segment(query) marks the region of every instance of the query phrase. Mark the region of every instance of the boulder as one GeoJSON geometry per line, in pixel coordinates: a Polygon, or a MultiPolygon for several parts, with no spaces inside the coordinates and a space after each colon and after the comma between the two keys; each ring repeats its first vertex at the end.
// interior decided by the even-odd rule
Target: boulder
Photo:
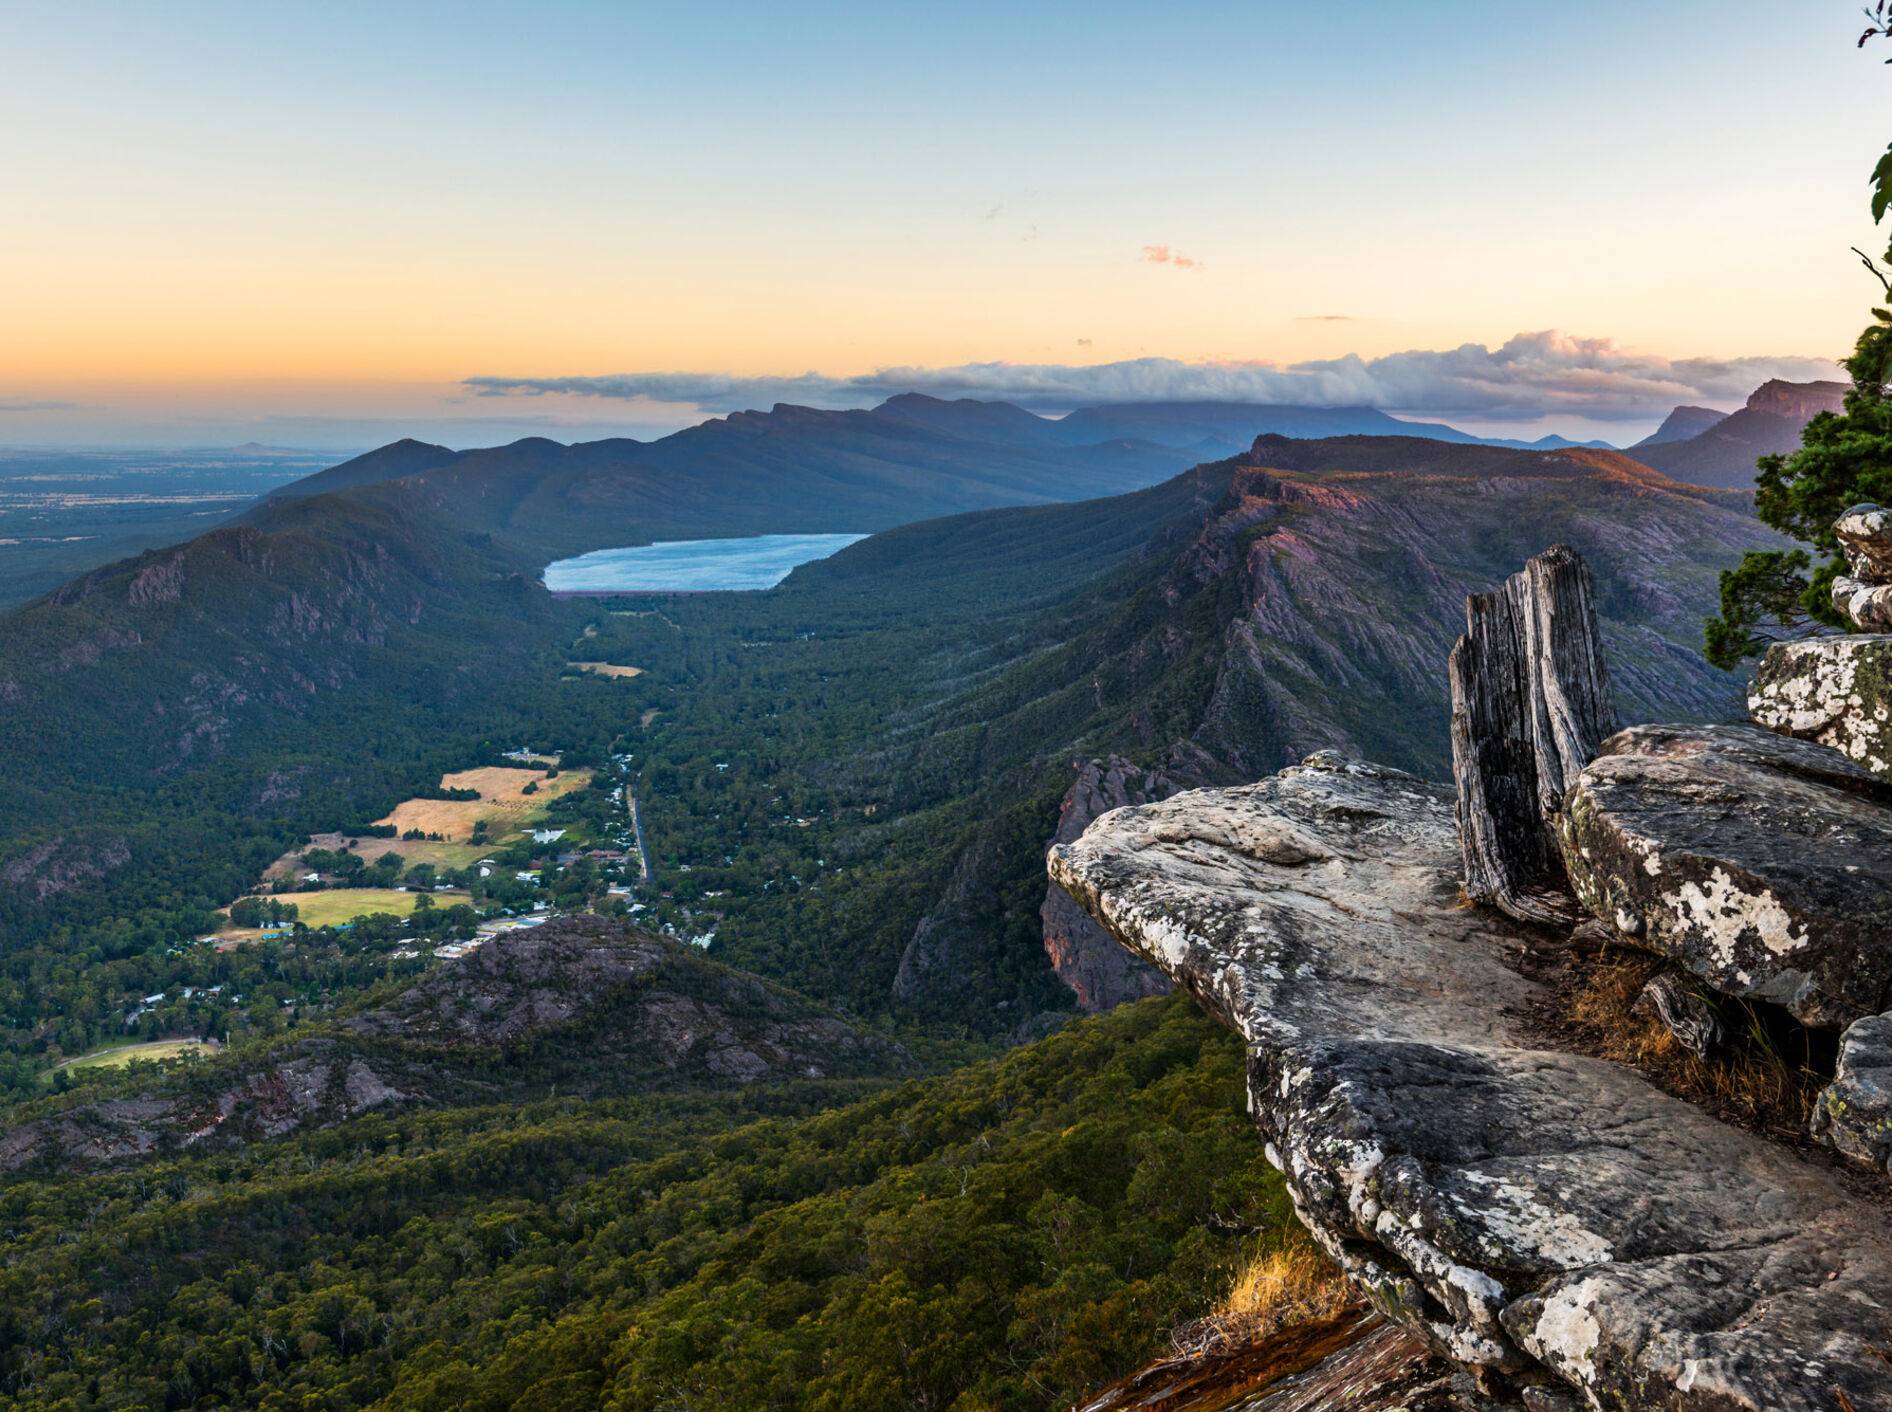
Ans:
{"type": "Polygon", "coordinates": [[[1569,791],[1562,823],[1563,857],[1579,898],[1637,945],[1664,955],[1723,994],[1780,1005],[1809,1027],[1836,1029],[1892,1005],[1892,786],[1831,749],[1748,726],[1651,726],[1637,726],[1611,738],[1569,791]]]}
{"type": "Polygon", "coordinates": [[[1892,585],[1874,584],[1843,575],[1832,580],[1831,600],[1836,611],[1862,630],[1869,632],[1892,632],[1892,585]]]}
{"type": "Polygon", "coordinates": [[[1879,1014],[1856,1021],[1842,1036],[1834,1080],[1817,1098],[1811,1124],[1814,1136],[1845,1157],[1876,1169],[1881,1175],[1892,1173],[1892,1014],[1879,1014]]]}
{"type": "Polygon", "coordinates": [[[1892,636],[1857,634],[1774,644],[1764,656],[1748,690],[1748,709],[1752,722],[1769,730],[1828,745],[1882,778],[1892,778],[1892,636]]]}
{"type": "Polygon", "coordinates": [[[1892,1345],[1892,1245],[1880,1211],[1849,1194],[1837,1175],[1663,1093],[1622,1065],[1548,1048],[1526,1016],[1548,996],[1503,959],[1535,933],[1497,913],[1462,905],[1452,794],[1408,776],[1323,754],[1252,787],[1194,792],[1108,814],[1050,856],[1050,872],[1111,934],[1156,965],[1247,1041],[1250,1107],[1302,1220],[1386,1316],[1492,1380],[1532,1385],[1530,1405],[1656,1407],[1708,1411],[1810,1408],[1892,1406],[1892,1365],[1872,1352],[1892,1345]]]}
{"type": "Polygon", "coordinates": [[[1850,508],[1832,525],[1854,578],[1872,584],[1892,584],[1892,512],[1872,503],[1863,503],[1850,508]]]}
{"type": "Polygon", "coordinates": [[[1616,726],[1587,567],[1575,552],[1561,544],[1530,560],[1497,591],[1467,597],[1467,630],[1450,653],[1451,739],[1466,893],[1524,921],[1573,922],[1578,914],[1569,898],[1556,836],[1556,817],[1567,786],[1616,726]]]}

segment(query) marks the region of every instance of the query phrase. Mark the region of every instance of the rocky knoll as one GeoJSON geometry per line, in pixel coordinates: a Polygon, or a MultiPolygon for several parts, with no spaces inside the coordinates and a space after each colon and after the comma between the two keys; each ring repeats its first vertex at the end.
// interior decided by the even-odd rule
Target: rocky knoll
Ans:
{"type": "Polygon", "coordinates": [[[242,1144],[345,1121],[368,1112],[416,1106],[524,1101],[552,1092],[576,1096],[898,1072],[910,1067],[905,1052],[801,998],[703,958],[690,948],[596,916],[571,916],[489,942],[469,956],[440,964],[376,1008],[202,1064],[126,1076],[109,1098],[78,1091],[40,1106],[0,1135],[0,1173],[35,1167],[103,1166],[194,1146],[242,1144]]]}
{"type": "Polygon", "coordinates": [[[1462,905],[1452,793],[1393,771],[1323,755],[1250,787],[1197,792],[1108,814],[1050,855],[1050,873],[1108,932],[1167,973],[1248,1040],[1252,1110],[1305,1223],[1387,1316],[1530,1405],[1709,1409],[1892,1407],[1892,1284],[1892,1247],[1880,1212],[1851,1195],[1835,1174],[1663,1093],[1626,1067],[1545,1047],[1525,1018],[1544,992],[1505,959],[1545,935],[1499,914],[1462,905]]]}

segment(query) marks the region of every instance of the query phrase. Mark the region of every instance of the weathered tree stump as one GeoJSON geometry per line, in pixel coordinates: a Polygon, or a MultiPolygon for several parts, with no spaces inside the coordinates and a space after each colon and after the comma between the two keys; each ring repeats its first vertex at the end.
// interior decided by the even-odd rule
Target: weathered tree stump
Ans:
{"type": "Polygon", "coordinates": [[[1580,916],[1566,880],[1554,826],[1565,790],[1616,725],[1587,566],[1573,550],[1560,544],[1527,562],[1500,590],[1467,597],[1467,631],[1450,653],[1451,728],[1460,838],[1467,895],[1526,922],[1565,923],[1580,916]]]}

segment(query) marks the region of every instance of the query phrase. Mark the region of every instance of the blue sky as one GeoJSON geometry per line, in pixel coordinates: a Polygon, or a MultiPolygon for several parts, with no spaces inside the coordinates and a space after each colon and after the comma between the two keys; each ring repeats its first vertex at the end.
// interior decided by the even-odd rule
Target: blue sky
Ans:
{"type": "MultiPolygon", "coordinates": [[[[8,259],[0,269],[0,408],[0,439],[279,439],[353,445],[402,428],[463,426],[463,441],[526,426],[572,432],[674,425],[698,406],[546,392],[476,397],[463,379],[543,380],[669,374],[857,379],[883,369],[1162,363],[1272,367],[1482,346],[1555,329],[1636,360],[1832,359],[1844,352],[1871,293],[1845,246],[1872,241],[1863,177],[1887,138],[1892,72],[1851,48],[1861,22],[1850,2],[1315,5],[364,5],[84,4],[11,4],[0,18],[0,178],[8,259]]],[[[1622,405],[1544,406],[1568,425],[1646,419],[1659,389],[1645,376],[1622,405]]]]}

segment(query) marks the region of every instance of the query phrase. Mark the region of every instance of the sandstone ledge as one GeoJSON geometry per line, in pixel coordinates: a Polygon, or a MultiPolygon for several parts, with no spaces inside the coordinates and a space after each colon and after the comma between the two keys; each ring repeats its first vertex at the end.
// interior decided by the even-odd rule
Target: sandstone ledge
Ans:
{"type": "Polygon", "coordinates": [[[1892,1251],[1880,1213],[1851,1198],[1832,1173],[1723,1124],[1610,1062],[1539,1048],[1520,1017],[1543,992],[1501,959],[1528,936],[1518,923],[1462,904],[1452,799],[1445,791],[1391,771],[1320,756],[1252,787],[1189,794],[1108,814],[1050,856],[1051,875],[1121,941],[1159,966],[1247,1040],[1254,1116],[1305,1223],[1383,1311],[1462,1362],[1525,1383],[1572,1386],[1595,1406],[1731,1409],[1837,1408],[1836,1387],[1858,1407],[1892,1406],[1892,1366],[1869,1350],[1892,1346],[1892,1251]]]}

